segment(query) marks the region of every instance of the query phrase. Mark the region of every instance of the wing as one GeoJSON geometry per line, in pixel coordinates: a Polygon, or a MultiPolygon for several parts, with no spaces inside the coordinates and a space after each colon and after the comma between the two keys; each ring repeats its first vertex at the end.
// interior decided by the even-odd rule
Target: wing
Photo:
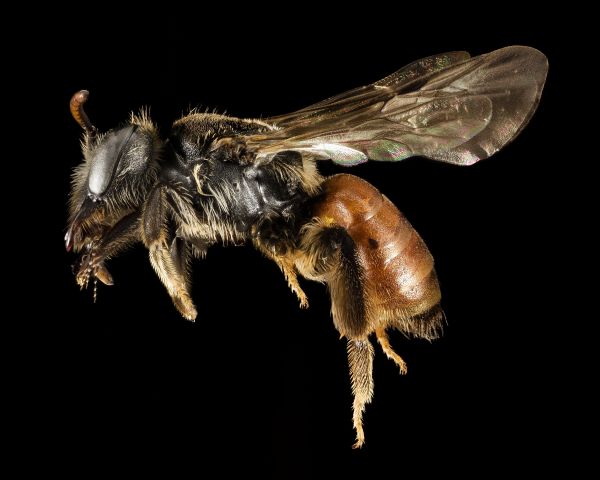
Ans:
{"type": "Polygon", "coordinates": [[[397,161],[416,155],[459,165],[469,165],[490,156],[513,139],[527,123],[537,107],[546,77],[548,66],[546,57],[536,49],[522,46],[511,46],[472,58],[465,52],[452,52],[422,59],[369,86],[360,87],[290,114],[265,120],[276,127],[272,132],[247,137],[247,145],[256,152],[258,161],[267,161],[280,151],[293,150],[307,153],[319,159],[330,159],[338,164],[349,166],[372,160],[397,161]]]}

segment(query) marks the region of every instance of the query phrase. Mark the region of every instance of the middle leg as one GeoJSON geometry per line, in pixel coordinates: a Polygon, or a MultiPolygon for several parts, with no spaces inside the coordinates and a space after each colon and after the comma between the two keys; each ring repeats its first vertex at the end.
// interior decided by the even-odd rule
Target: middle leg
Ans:
{"type": "Polygon", "coordinates": [[[289,287],[299,300],[300,302],[300,308],[308,308],[308,300],[298,281],[298,274],[293,257],[293,253],[283,254],[278,254],[271,248],[260,241],[256,240],[254,243],[256,248],[276,263],[284,275],[289,287]]]}
{"type": "Polygon", "coordinates": [[[404,375],[407,373],[407,367],[406,363],[392,348],[389,341],[385,328],[376,328],[376,336],[379,343],[383,351],[388,358],[396,363],[400,369],[400,373],[404,375]]]}
{"type": "Polygon", "coordinates": [[[272,256],[272,258],[281,270],[290,288],[300,301],[300,308],[308,308],[308,300],[306,295],[300,286],[298,281],[296,269],[293,260],[283,257],[272,256]]]}

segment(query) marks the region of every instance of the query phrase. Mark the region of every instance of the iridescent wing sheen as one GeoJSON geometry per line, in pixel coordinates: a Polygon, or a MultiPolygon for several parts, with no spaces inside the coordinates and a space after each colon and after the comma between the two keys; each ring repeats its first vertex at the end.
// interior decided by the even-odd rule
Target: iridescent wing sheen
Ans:
{"type": "Polygon", "coordinates": [[[371,160],[396,161],[417,155],[459,165],[470,165],[491,155],[512,140],[529,121],[540,99],[548,67],[546,57],[536,49],[522,46],[511,46],[472,58],[465,52],[452,52],[422,59],[369,86],[360,87],[290,114],[265,120],[276,127],[272,132],[247,137],[247,145],[256,152],[258,162],[267,161],[280,151],[293,150],[307,153],[319,159],[330,159],[340,165],[351,166],[371,160]]]}

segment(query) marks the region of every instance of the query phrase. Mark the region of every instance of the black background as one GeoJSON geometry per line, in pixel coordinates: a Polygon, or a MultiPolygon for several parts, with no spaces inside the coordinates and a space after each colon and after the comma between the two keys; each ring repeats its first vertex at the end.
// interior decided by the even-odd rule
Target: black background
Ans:
{"type": "MultiPolygon", "coordinates": [[[[259,20],[256,13],[232,8],[197,16],[171,10],[132,15],[98,12],[91,16],[65,12],[63,22],[46,25],[32,61],[34,83],[49,85],[43,113],[51,149],[43,166],[45,271],[43,290],[26,308],[33,320],[26,325],[37,336],[33,397],[25,403],[36,415],[31,435],[50,466],[81,473],[104,469],[137,471],[166,465],[171,475],[183,465],[202,475],[217,467],[221,477],[233,471],[282,478],[310,478],[320,473],[344,473],[348,479],[378,470],[412,479],[439,470],[482,475],[553,469],[562,464],[569,437],[556,433],[573,421],[556,399],[557,392],[570,388],[568,355],[574,341],[569,335],[560,336],[565,319],[558,313],[562,287],[547,259],[558,254],[547,244],[561,241],[556,183],[560,170],[554,139],[565,51],[550,24],[524,18],[472,21],[436,12],[434,21],[405,10],[339,14],[326,12],[272,11],[276,18],[259,20]],[[79,129],[68,113],[69,97],[83,87],[92,92],[87,111],[100,130],[108,129],[127,119],[129,112],[147,105],[162,131],[190,107],[200,106],[242,117],[267,116],[291,111],[348,89],[375,81],[414,60],[438,52],[461,49],[478,55],[511,44],[531,45],[549,55],[550,71],[540,108],[518,139],[490,159],[466,169],[414,158],[398,164],[368,163],[350,171],[374,184],[403,211],[427,243],[436,260],[448,323],[444,338],[435,342],[411,341],[393,332],[391,342],[408,363],[409,373],[404,378],[376,347],[374,401],[365,414],[366,446],[360,451],[352,451],[351,397],[344,344],[332,326],[325,287],[302,281],[311,309],[301,311],[278,269],[249,247],[211,249],[206,260],[195,264],[193,295],[200,315],[194,325],[178,316],[140,246],[108,264],[117,285],[99,288],[96,305],[90,291],[80,293],[70,272],[73,259],[63,248],[70,169],[79,162],[79,129]],[[58,40],[56,32],[72,31],[70,39],[58,40]]],[[[322,171],[329,174],[342,170],[322,162],[322,171]]]]}

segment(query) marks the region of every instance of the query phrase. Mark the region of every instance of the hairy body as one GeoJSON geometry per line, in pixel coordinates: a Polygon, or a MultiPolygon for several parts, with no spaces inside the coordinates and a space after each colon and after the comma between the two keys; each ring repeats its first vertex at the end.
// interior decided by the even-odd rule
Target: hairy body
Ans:
{"type": "Polygon", "coordinates": [[[132,117],[126,125],[100,136],[83,111],[88,92],[76,93],[70,103],[74,118],[86,131],[83,144],[84,161],[74,172],[66,247],[80,253],[75,277],[82,288],[90,281],[113,284],[104,262],[132,243],[142,242],[148,250],[151,264],[183,317],[194,321],[198,313],[190,294],[189,266],[192,257],[204,258],[210,245],[251,243],[279,266],[302,307],[308,307],[308,300],[299,283],[297,275],[326,284],[330,292],[334,325],[346,339],[353,394],[353,420],[359,448],[364,442],[362,414],[373,393],[373,349],[369,337],[374,334],[385,354],[405,373],[406,364],[390,345],[386,330],[394,327],[407,335],[433,340],[440,334],[443,321],[440,292],[432,257],[423,240],[396,207],[374,187],[360,178],[345,174],[324,178],[317,171],[316,160],[327,159],[348,167],[371,159],[394,162],[415,155],[460,165],[469,165],[489,156],[513,139],[530,119],[539,101],[548,65],[543,54],[529,47],[509,47],[474,58],[463,52],[452,52],[420,60],[373,84],[359,88],[294,113],[262,121],[235,118],[222,115],[192,113],[176,121],[164,141],[146,115],[132,117]]]}

